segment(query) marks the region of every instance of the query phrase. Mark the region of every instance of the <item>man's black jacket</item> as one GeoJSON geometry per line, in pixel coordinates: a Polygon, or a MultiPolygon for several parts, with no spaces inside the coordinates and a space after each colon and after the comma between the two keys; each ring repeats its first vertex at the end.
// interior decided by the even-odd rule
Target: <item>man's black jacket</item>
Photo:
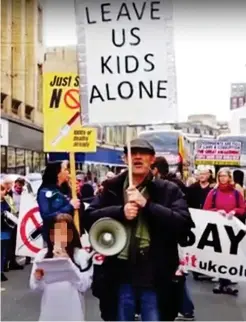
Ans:
{"type": "MultiPolygon", "coordinates": [[[[190,230],[194,225],[189,212],[188,207],[183,194],[177,185],[165,180],[157,179],[158,180],[148,182],[147,187],[149,196],[149,200],[143,210],[143,214],[146,218],[149,228],[151,238],[150,249],[150,255],[153,263],[155,275],[155,285],[158,295],[161,313],[161,320],[168,320],[173,319],[172,312],[172,305],[176,305],[175,300],[172,298],[171,293],[173,287],[172,280],[179,264],[178,249],[178,243],[184,245],[190,230]]],[[[101,195],[97,196],[87,209],[83,219],[85,229],[88,231],[94,222],[103,217],[110,217],[124,223],[125,219],[124,211],[123,186],[127,173],[125,172],[107,182],[101,195]]],[[[94,294],[100,298],[102,318],[105,320],[116,320],[117,298],[118,285],[117,274],[117,265],[118,261],[117,256],[107,257],[100,270],[100,283],[95,275],[95,281],[100,284],[100,294],[94,294]]],[[[97,289],[97,284],[93,286],[97,289]]]]}

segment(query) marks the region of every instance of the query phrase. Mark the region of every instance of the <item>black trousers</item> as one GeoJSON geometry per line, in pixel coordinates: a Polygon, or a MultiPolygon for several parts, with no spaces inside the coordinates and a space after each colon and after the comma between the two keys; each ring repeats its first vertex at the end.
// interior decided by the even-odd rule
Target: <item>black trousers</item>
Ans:
{"type": "Polygon", "coordinates": [[[7,258],[6,262],[8,262],[11,264],[9,265],[14,264],[16,263],[16,258],[15,254],[16,244],[17,231],[17,227],[12,230],[11,238],[9,242],[9,246],[8,249],[7,258]]]}

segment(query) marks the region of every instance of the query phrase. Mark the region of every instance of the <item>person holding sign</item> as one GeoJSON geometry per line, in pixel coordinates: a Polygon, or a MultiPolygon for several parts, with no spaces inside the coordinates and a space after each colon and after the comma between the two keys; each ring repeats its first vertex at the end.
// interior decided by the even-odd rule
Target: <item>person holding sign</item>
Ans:
{"type": "Polygon", "coordinates": [[[37,201],[39,206],[40,212],[43,222],[43,238],[46,242],[47,236],[47,229],[46,227],[50,220],[58,214],[61,213],[67,213],[73,216],[75,209],[80,209],[81,204],[79,199],[75,198],[70,199],[69,197],[65,196],[62,192],[61,188],[64,183],[68,183],[69,179],[69,162],[67,161],[49,163],[46,167],[43,174],[42,183],[38,191],[37,196],[37,201]]]}
{"type": "Polygon", "coordinates": [[[48,232],[47,247],[43,249],[36,255],[33,265],[30,278],[30,288],[33,290],[38,290],[42,292],[41,309],[39,321],[84,321],[84,315],[81,304],[80,294],[85,292],[90,288],[93,274],[93,266],[90,260],[90,255],[82,248],[79,235],[72,218],[69,214],[59,214],[49,222],[48,232]]]}
{"type": "MultiPolygon", "coordinates": [[[[101,278],[94,276],[100,286],[101,293],[97,292],[100,302],[101,316],[106,321],[130,321],[134,320],[135,313],[140,313],[142,321],[164,321],[174,320],[178,312],[178,304],[173,289],[173,280],[179,264],[178,244],[180,239],[185,240],[193,224],[184,195],[176,184],[160,179],[154,179],[150,169],[155,160],[155,151],[153,147],[148,141],[141,139],[131,140],[131,157],[132,173],[125,172],[111,179],[106,181],[102,193],[95,198],[87,209],[84,216],[84,223],[87,231],[99,218],[108,217],[117,220],[124,225],[128,236],[128,243],[121,253],[115,256],[107,257],[102,265],[103,272],[101,278]],[[129,185],[129,178],[132,174],[133,185],[129,185]],[[139,306],[141,312],[136,312],[139,306]]],[[[128,148],[124,148],[126,164],[129,159],[128,148]]]]}
{"type": "MultiPolygon", "coordinates": [[[[245,209],[244,200],[241,193],[236,189],[233,180],[231,172],[229,168],[222,168],[218,171],[217,178],[217,187],[210,191],[206,199],[203,209],[206,210],[217,211],[221,215],[229,219],[230,219],[234,216],[241,217],[245,214],[245,209]]],[[[220,279],[219,284],[214,287],[213,292],[216,294],[224,293],[234,295],[238,295],[238,289],[231,284],[230,280],[224,279],[220,279]]]]}

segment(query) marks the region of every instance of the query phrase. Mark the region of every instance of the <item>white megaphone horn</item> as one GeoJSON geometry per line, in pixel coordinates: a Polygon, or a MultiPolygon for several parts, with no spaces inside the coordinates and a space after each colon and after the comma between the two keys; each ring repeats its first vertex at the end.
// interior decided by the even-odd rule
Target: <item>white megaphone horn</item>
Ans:
{"type": "Polygon", "coordinates": [[[106,217],[107,218],[102,218],[96,221],[92,226],[89,232],[89,240],[92,247],[95,251],[102,255],[107,256],[113,256],[120,253],[123,250],[127,243],[127,235],[125,227],[119,222],[113,219],[106,217]]]}

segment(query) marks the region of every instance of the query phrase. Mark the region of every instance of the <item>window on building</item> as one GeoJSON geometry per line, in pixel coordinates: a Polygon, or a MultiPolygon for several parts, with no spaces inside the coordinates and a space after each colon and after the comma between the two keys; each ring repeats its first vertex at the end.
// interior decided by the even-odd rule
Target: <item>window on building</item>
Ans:
{"type": "Polygon", "coordinates": [[[107,127],[103,126],[105,127],[102,127],[102,134],[101,139],[103,143],[105,143],[107,139],[107,127]]]}
{"type": "Polygon", "coordinates": [[[245,134],[246,132],[246,119],[245,118],[241,118],[240,121],[240,134],[245,134]]]}
{"type": "Polygon", "coordinates": [[[40,170],[40,153],[36,152],[33,152],[33,171],[35,172],[39,172],[40,170]]]}
{"type": "Polygon", "coordinates": [[[42,45],[43,41],[43,11],[41,7],[39,5],[38,8],[38,40],[42,45]]]}
{"type": "Polygon", "coordinates": [[[127,140],[126,135],[127,137],[126,133],[127,135],[126,130],[128,128],[124,127],[122,128],[123,134],[123,145],[127,144],[126,143],[126,138],[127,140]]]}
{"type": "Polygon", "coordinates": [[[115,130],[114,141],[113,143],[117,145],[121,144],[120,143],[120,126],[115,126],[115,130]]]}
{"type": "Polygon", "coordinates": [[[11,147],[7,147],[7,173],[15,173],[16,161],[16,157],[15,148],[11,147]]]}
{"type": "Polygon", "coordinates": [[[25,173],[25,153],[23,149],[18,149],[17,147],[16,152],[16,173],[22,175],[26,174],[25,173]]]}
{"type": "Polygon", "coordinates": [[[6,173],[7,171],[7,148],[5,146],[1,146],[1,173],[6,173]]]}
{"type": "Polygon", "coordinates": [[[109,133],[108,142],[106,143],[113,144],[114,144],[115,138],[115,128],[114,126],[110,126],[109,129],[109,133]]]}
{"type": "Polygon", "coordinates": [[[4,109],[4,100],[6,99],[7,95],[8,94],[1,93],[1,109],[4,109]]]}
{"type": "Polygon", "coordinates": [[[38,102],[37,101],[38,106],[38,111],[41,112],[42,112],[43,100],[43,74],[42,65],[38,65],[38,75],[37,86],[37,90],[38,98],[37,96],[38,102]]]}
{"type": "Polygon", "coordinates": [[[28,169],[26,169],[30,172],[33,172],[33,156],[32,151],[28,150],[27,150],[25,152],[25,164],[27,168],[28,166],[28,169]]]}
{"type": "Polygon", "coordinates": [[[46,162],[45,153],[41,153],[40,156],[40,168],[42,171],[45,167],[46,162]]]}
{"type": "Polygon", "coordinates": [[[25,106],[25,115],[26,119],[32,120],[33,118],[33,114],[34,108],[32,106],[26,105],[25,106]]]}
{"type": "Polygon", "coordinates": [[[19,108],[21,104],[21,102],[15,99],[12,99],[12,107],[11,109],[13,114],[18,115],[19,113],[19,108]]]}

